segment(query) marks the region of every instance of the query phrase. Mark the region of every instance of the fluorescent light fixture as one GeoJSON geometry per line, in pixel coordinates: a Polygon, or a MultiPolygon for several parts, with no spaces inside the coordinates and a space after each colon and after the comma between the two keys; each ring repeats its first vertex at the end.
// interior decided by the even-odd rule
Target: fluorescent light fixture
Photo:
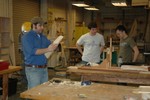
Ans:
{"type": "Polygon", "coordinates": [[[86,2],[80,1],[75,1],[77,2],[73,2],[72,5],[79,7],[87,7],[90,6],[84,3],[86,2]]]}
{"type": "Polygon", "coordinates": [[[123,3],[111,3],[115,6],[127,6],[127,4],[122,2],[123,3]]]}
{"type": "Polygon", "coordinates": [[[117,6],[127,6],[126,0],[111,0],[112,5],[117,6]]]}
{"type": "Polygon", "coordinates": [[[88,6],[90,7],[86,7],[83,9],[90,10],[98,10],[100,9],[93,7],[95,6],[88,6]]]}

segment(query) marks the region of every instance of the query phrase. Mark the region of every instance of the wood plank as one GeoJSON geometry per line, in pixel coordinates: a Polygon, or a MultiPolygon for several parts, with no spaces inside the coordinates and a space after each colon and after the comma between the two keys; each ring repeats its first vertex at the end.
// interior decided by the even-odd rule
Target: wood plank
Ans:
{"type": "MultiPolygon", "coordinates": [[[[127,73],[140,73],[140,71],[128,70],[123,70],[119,67],[103,68],[97,67],[78,67],[78,69],[84,70],[97,71],[103,71],[114,72],[127,73]]],[[[89,71],[89,73],[90,73],[90,72],[89,71]]]]}
{"type": "Polygon", "coordinates": [[[141,78],[136,76],[129,78],[130,76],[126,74],[128,76],[126,77],[118,75],[111,75],[113,76],[109,75],[86,75],[82,76],[83,80],[86,80],[84,81],[88,80],[95,81],[104,82],[108,82],[111,83],[109,82],[114,83],[124,83],[139,84],[145,84],[150,85],[150,81],[149,83],[150,78],[141,78]]]}
{"type": "Polygon", "coordinates": [[[86,80],[96,81],[105,82],[118,82],[116,83],[120,82],[123,83],[121,82],[136,84],[146,84],[150,85],[150,74],[144,73],[142,73],[138,71],[132,71],[115,69],[116,70],[112,69],[91,69],[91,71],[89,67],[88,69],[70,69],[66,72],[69,74],[81,75],[85,81],[86,80]]]}
{"type": "Polygon", "coordinates": [[[121,68],[123,70],[130,70],[139,71],[143,72],[141,71],[146,72],[150,71],[148,69],[149,66],[143,66],[145,65],[141,66],[129,65],[122,65],[121,68]]]}

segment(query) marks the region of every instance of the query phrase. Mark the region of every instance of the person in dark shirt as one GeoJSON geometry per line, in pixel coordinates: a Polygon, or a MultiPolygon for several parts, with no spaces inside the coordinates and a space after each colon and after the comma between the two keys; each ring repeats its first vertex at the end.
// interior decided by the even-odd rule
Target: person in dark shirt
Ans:
{"type": "Polygon", "coordinates": [[[116,34],[120,39],[120,45],[119,56],[117,57],[122,57],[123,64],[124,63],[132,63],[136,62],[137,58],[139,54],[139,51],[137,46],[135,42],[132,38],[128,36],[126,28],[122,25],[120,25],[116,27],[116,34]]]}

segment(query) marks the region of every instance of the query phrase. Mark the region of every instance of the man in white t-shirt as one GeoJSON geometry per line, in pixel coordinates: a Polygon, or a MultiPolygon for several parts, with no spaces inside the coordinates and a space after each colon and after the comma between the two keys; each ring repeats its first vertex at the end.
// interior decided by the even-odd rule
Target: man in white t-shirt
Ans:
{"type": "Polygon", "coordinates": [[[78,39],[76,44],[77,48],[82,55],[82,60],[81,64],[86,64],[90,62],[91,63],[100,63],[100,55],[104,48],[104,46],[105,44],[103,35],[99,34],[97,31],[97,24],[95,22],[91,22],[88,26],[88,27],[90,31],[87,33],[83,35],[78,39]],[[82,48],[83,45],[83,50],[82,48]]]}

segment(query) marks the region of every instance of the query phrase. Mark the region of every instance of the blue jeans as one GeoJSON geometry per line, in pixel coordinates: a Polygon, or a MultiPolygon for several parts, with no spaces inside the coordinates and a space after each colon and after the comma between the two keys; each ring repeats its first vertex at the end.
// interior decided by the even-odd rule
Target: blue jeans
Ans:
{"type": "Polygon", "coordinates": [[[25,71],[28,83],[28,89],[29,89],[36,86],[48,81],[48,69],[46,68],[37,68],[29,67],[25,66],[25,71]]]}

